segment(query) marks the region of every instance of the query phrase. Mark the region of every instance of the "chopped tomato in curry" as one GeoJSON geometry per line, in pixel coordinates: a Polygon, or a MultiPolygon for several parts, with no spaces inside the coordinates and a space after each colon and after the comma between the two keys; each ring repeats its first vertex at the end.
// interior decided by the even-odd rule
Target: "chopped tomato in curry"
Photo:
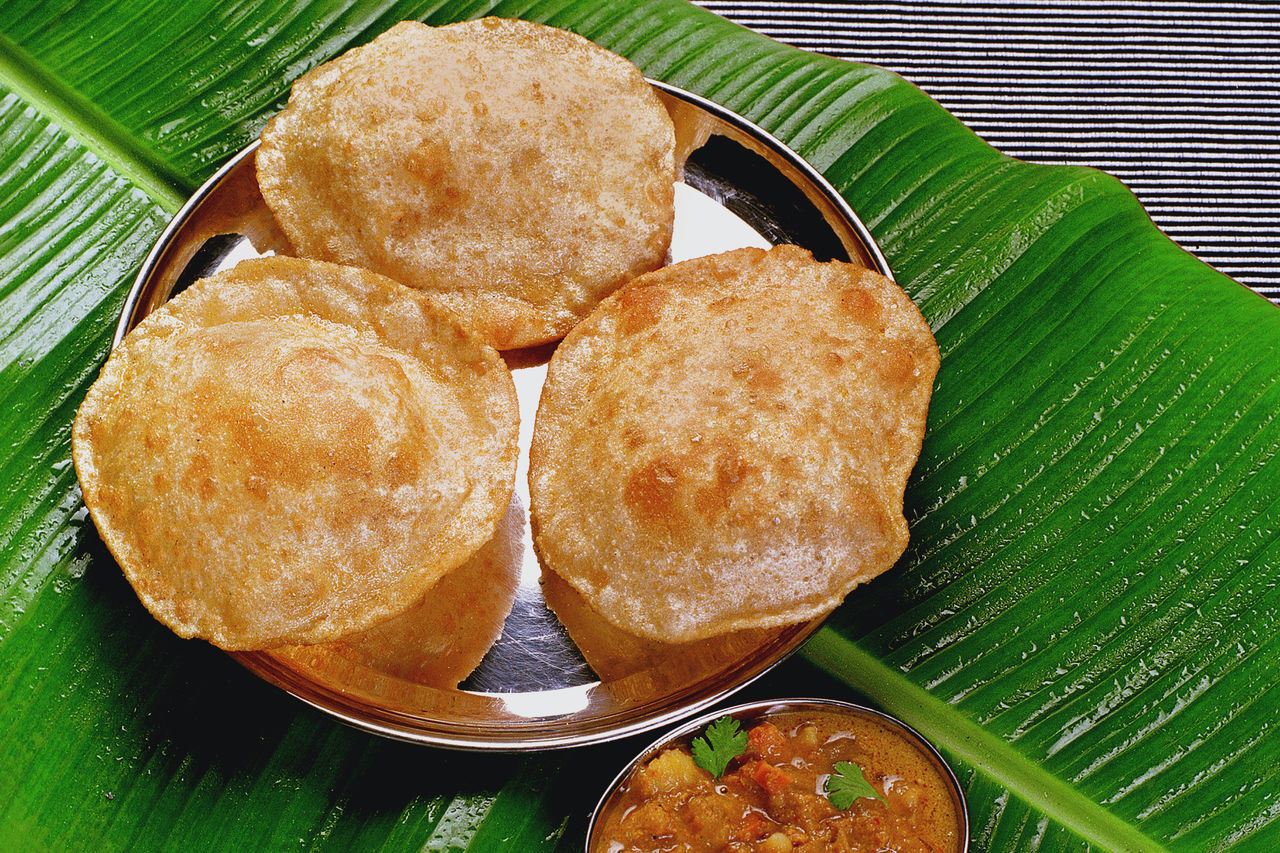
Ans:
{"type": "Polygon", "coordinates": [[[719,781],[695,763],[687,748],[666,749],[636,770],[610,802],[594,853],[622,853],[626,851],[708,851],[782,853],[816,853],[820,851],[895,851],[899,853],[935,853],[959,850],[957,811],[948,784],[930,761],[898,733],[872,720],[822,715],[778,715],[749,729],[746,753],[732,760],[719,781]],[[859,796],[848,809],[836,809],[823,790],[838,761],[855,762],[873,787],[885,800],[859,796]]]}

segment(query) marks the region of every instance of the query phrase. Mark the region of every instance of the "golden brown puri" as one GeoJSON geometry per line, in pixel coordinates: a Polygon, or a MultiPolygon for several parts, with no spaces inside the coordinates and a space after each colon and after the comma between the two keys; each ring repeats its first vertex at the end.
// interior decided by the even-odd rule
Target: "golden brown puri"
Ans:
{"type": "Polygon", "coordinates": [[[535,423],[530,459],[531,508],[536,547],[545,565],[577,589],[600,614],[624,630],[662,642],[687,642],[745,628],[765,628],[806,620],[832,610],[854,586],[887,570],[906,548],[908,530],[901,510],[906,481],[919,453],[939,354],[929,328],[907,295],[887,278],[847,263],[817,263],[800,247],[782,246],[771,250],[743,249],[678,263],[641,277],[605,301],[562,342],[551,360],[535,423]]]}
{"type": "Polygon", "coordinates": [[[572,33],[523,21],[489,18],[435,28],[407,21],[297,80],[287,107],[264,128],[256,163],[263,196],[300,255],[369,268],[411,286],[437,291],[500,350],[559,339],[602,298],[630,278],[661,265],[668,249],[673,221],[674,131],[669,116],[639,70],[629,62],[572,33]]]}
{"type": "Polygon", "coordinates": [[[776,641],[785,628],[749,629],[685,643],[666,643],[637,636],[604,619],[586,603],[581,594],[555,573],[549,572],[542,575],[541,586],[546,603],[561,623],[586,661],[601,680],[609,683],[612,694],[638,698],[656,693],[666,693],[742,662],[768,644],[776,641]],[[618,684],[625,679],[631,679],[626,685],[618,684]]]}
{"type": "Polygon", "coordinates": [[[288,648],[283,652],[310,661],[320,654],[331,654],[354,661],[377,672],[419,684],[443,689],[456,688],[477,666],[500,635],[505,619],[511,610],[519,584],[524,520],[523,505],[513,499],[494,536],[462,565],[448,572],[405,612],[385,622],[327,644],[288,648]]]}
{"type": "Polygon", "coordinates": [[[513,379],[498,355],[427,295],[366,271],[278,257],[249,261],[196,283],[140,323],[113,352],[79,409],[73,430],[73,457],[86,504],[104,541],[152,615],[184,637],[201,637],[230,650],[330,640],[395,616],[490,538],[511,497],[514,480],[518,415],[513,379]]]}

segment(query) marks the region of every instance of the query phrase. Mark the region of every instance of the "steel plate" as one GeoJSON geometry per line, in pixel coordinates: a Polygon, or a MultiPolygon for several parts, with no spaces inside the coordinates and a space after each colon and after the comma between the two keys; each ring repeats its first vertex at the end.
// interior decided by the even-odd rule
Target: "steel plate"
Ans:
{"type": "MultiPolygon", "coordinates": [[[[656,647],[629,661],[613,661],[610,677],[599,677],[564,626],[546,603],[528,529],[527,451],[539,392],[553,346],[503,353],[515,375],[522,418],[520,464],[513,516],[523,527],[517,596],[500,638],[459,689],[437,689],[405,681],[332,655],[306,654],[306,650],[233,653],[247,669],[316,708],[361,729],[402,740],[461,749],[516,751],[554,748],[605,741],[660,727],[695,713],[751,682],[789,655],[819,627],[815,621],[749,638],[733,636],[721,642],[688,647],[656,647]]],[[[682,182],[677,186],[675,232],[669,258],[675,261],[748,245],[800,244],[822,259],[851,260],[889,275],[887,264],[868,232],[836,191],[798,156],[752,123],[696,95],[651,80],[677,125],[677,149],[687,156],[682,182]]],[[[223,166],[177,214],[150,253],[125,304],[116,336],[116,343],[146,315],[192,281],[247,258],[290,251],[257,189],[253,158],[256,142],[223,166]]]]}

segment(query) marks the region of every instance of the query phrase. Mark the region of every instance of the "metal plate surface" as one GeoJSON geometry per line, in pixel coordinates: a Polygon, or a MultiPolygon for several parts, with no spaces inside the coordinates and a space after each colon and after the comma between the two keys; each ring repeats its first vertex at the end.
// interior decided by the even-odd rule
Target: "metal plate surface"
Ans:
{"type": "MultiPolygon", "coordinates": [[[[233,653],[244,667],[310,705],[361,729],[401,740],[468,750],[537,750],[601,742],[660,727],[704,709],[760,676],[800,646],[820,624],[814,621],[749,637],[733,635],[723,641],[685,646],[649,646],[629,656],[592,625],[573,624],[584,614],[554,613],[548,606],[528,528],[527,454],[538,397],[553,345],[503,353],[516,379],[521,415],[521,458],[512,510],[522,547],[512,549],[520,584],[500,637],[473,674],[456,689],[438,689],[406,681],[335,656],[292,651],[233,653]],[[564,622],[580,637],[597,637],[598,648],[576,646],[564,622]],[[608,674],[602,678],[588,661],[608,658],[608,674]]],[[[794,243],[810,249],[820,259],[848,260],[891,275],[869,233],[835,190],[804,161],[756,125],[698,96],[651,80],[674,120],[679,154],[687,158],[678,188],[671,262],[743,246],[794,243]]],[[[141,270],[122,312],[116,343],[145,316],[191,282],[250,257],[291,251],[257,189],[253,144],[232,159],[191,198],[160,237],[141,270]]]]}

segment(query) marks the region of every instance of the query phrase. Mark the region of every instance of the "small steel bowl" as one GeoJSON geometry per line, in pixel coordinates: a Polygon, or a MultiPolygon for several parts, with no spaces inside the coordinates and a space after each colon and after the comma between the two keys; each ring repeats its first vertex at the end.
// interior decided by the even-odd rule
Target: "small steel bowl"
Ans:
{"type": "Polygon", "coordinates": [[[611,782],[593,810],[586,834],[586,853],[595,853],[604,823],[602,819],[625,783],[635,771],[665,749],[687,743],[713,721],[726,715],[738,720],[744,730],[754,724],[782,714],[815,714],[838,715],[871,720],[897,733],[917,750],[937,772],[950,792],[957,820],[957,853],[969,853],[969,824],[966,801],[958,778],[936,748],[918,732],[900,720],[868,707],[835,700],[812,698],[764,700],[708,712],[683,724],[642,750],[611,782]]]}

